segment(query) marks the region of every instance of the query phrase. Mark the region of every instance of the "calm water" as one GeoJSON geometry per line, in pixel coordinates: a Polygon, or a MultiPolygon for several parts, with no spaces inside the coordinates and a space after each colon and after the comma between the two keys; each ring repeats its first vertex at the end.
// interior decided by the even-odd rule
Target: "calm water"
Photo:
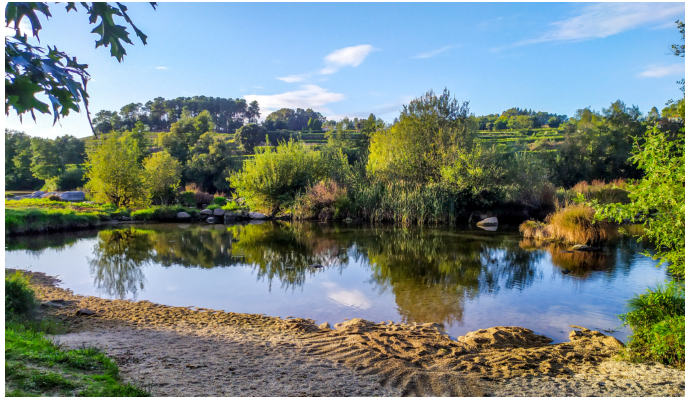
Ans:
{"type": "MultiPolygon", "coordinates": [[[[6,267],[32,270],[60,276],[64,286],[79,294],[113,298],[144,300],[175,306],[192,306],[239,312],[312,318],[319,323],[327,321],[332,324],[357,317],[374,321],[439,322],[453,338],[481,328],[501,325],[522,326],[546,335],[559,342],[568,340],[569,325],[574,324],[600,330],[613,330],[621,324],[615,315],[623,312],[627,299],[668,276],[648,258],[640,254],[645,248],[633,238],[623,238],[611,243],[603,253],[566,253],[555,247],[536,249],[522,241],[516,227],[506,227],[494,232],[459,228],[400,228],[384,226],[355,227],[301,223],[265,223],[241,226],[172,224],[148,225],[6,239],[6,267]]],[[[630,330],[618,329],[612,334],[624,341],[630,330]]]]}

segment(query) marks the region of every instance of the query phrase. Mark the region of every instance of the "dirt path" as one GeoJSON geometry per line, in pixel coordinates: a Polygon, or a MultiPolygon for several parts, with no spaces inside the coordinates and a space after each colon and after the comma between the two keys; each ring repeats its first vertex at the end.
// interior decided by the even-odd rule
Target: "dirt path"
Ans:
{"type": "Polygon", "coordinates": [[[414,324],[376,323],[355,319],[331,327],[327,324],[318,326],[308,319],[283,319],[259,315],[232,313],[199,308],[172,307],[143,301],[135,302],[80,296],[57,286],[56,279],[41,273],[31,273],[33,284],[46,309],[69,323],[70,333],[56,337],[60,342],[72,347],[99,345],[118,361],[125,379],[151,389],[155,396],[456,396],[545,396],[560,395],[667,396],[684,395],[684,372],[660,365],[634,365],[611,360],[621,345],[615,338],[579,327],[570,334],[570,343],[550,344],[551,340],[520,327],[496,327],[470,333],[455,342],[440,332],[436,324],[414,324]]]}

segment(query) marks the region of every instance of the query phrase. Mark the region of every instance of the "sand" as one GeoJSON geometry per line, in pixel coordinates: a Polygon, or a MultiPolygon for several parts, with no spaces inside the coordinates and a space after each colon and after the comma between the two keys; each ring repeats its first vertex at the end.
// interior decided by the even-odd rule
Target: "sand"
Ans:
{"type": "Polygon", "coordinates": [[[76,295],[57,286],[58,280],[42,273],[27,272],[47,314],[67,321],[69,333],[54,338],[69,347],[95,346],[103,349],[119,363],[124,380],[140,385],[157,396],[514,396],[579,396],[602,395],[625,396],[684,396],[684,371],[658,364],[633,364],[614,361],[615,356],[622,344],[611,336],[576,326],[570,334],[570,342],[551,344],[552,340],[521,327],[495,327],[470,333],[454,341],[441,332],[438,324],[373,323],[359,318],[333,325],[318,325],[308,319],[284,319],[260,315],[225,312],[202,308],[173,307],[144,301],[135,302],[76,295]]]}

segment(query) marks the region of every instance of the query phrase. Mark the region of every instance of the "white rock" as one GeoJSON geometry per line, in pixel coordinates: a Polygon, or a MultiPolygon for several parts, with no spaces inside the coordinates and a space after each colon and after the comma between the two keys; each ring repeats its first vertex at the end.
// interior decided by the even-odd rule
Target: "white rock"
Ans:
{"type": "Polygon", "coordinates": [[[225,214],[225,210],[218,208],[219,209],[214,209],[213,214],[215,216],[223,216],[225,214]]]}
{"type": "Polygon", "coordinates": [[[477,226],[489,226],[498,225],[498,219],[495,217],[491,217],[484,219],[477,223],[477,226]]]}
{"type": "Polygon", "coordinates": [[[180,212],[175,216],[179,219],[190,219],[191,217],[191,215],[186,212],[180,212]]]}

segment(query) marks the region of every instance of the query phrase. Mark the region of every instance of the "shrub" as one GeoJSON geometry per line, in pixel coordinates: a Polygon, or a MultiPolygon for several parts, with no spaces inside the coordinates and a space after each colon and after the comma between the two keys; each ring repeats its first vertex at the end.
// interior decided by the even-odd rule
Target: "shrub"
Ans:
{"type": "Polygon", "coordinates": [[[322,181],[312,186],[304,194],[297,197],[294,207],[295,215],[299,218],[305,219],[308,218],[318,218],[324,221],[343,216],[348,209],[348,198],[346,189],[338,185],[333,179],[327,182],[322,181]]]}
{"type": "Polygon", "coordinates": [[[55,194],[52,194],[47,197],[49,201],[62,201],[61,197],[59,195],[55,194]]]}
{"type": "Polygon", "coordinates": [[[196,205],[195,199],[194,194],[195,196],[195,192],[189,191],[179,192],[177,199],[178,203],[187,206],[192,206],[196,205]]]}
{"type": "Polygon", "coordinates": [[[188,183],[185,187],[186,192],[193,192],[192,196],[193,204],[196,204],[197,206],[206,205],[210,204],[213,200],[214,196],[208,193],[202,191],[202,190],[197,184],[193,183],[188,183]]]}
{"type": "Polygon", "coordinates": [[[6,275],[5,280],[5,315],[22,315],[27,316],[33,314],[37,306],[37,302],[33,291],[29,286],[29,278],[18,271],[10,275],[6,275]]]}
{"type": "Polygon", "coordinates": [[[685,335],[684,326],[685,304],[684,289],[672,282],[665,285],[658,285],[653,289],[649,289],[643,294],[637,296],[628,302],[629,312],[619,316],[625,325],[632,327],[633,333],[628,342],[625,354],[627,358],[633,361],[655,360],[663,363],[684,366],[684,339],[685,335]]]}
{"type": "Polygon", "coordinates": [[[225,197],[221,196],[214,196],[213,201],[212,199],[212,204],[220,206],[224,206],[228,201],[225,197]]]}
{"type": "Polygon", "coordinates": [[[208,206],[207,205],[206,209],[213,210],[221,208],[221,206],[216,204],[212,204],[208,206]]]}
{"type": "Polygon", "coordinates": [[[282,141],[274,150],[257,150],[253,160],[244,161],[242,171],[233,173],[228,180],[239,196],[244,197],[251,207],[269,212],[275,213],[282,207],[290,207],[295,195],[302,189],[306,188],[316,181],[322,179],[327,176],[328,170],[322,158],[321,153],[310,148],[304,143],[291,140],[287,143],[282,141]]]}
{"type": "Polygon", "coordinates": [[[226,205],[221,208],[227,211],[233,211],[238,210],[242,207],[235,201],[228,201],[226,205]]]}

